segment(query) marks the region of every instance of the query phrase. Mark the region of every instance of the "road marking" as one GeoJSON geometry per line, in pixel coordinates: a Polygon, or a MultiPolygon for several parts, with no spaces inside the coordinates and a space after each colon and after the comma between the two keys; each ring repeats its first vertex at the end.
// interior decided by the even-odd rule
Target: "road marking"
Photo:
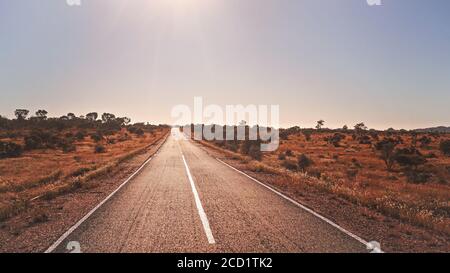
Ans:
{"type": "Polygon", "coordinates": [[[360,237],[343,228],[337,224],[325,217],[319,214],[307,207],[294,200],[271,187],[263,183],[243,172],[226,163],[218,158],[216,158],[216,160],[237,172],[247,177],[253,181],[266,188],[278,195],[286,200],[287,200],[299,207],[329,224],[349,236],[358,241],[367,247],[368,247],[372,246],[366,241],[360,237]]]}
{"type": "Polygon", "coordinates": [[[206,213],[205,213],[202,205],[193,179],[186,161],[184,156],[182,153],[182,157],[186,170],[187,176],[188,176],[194,197],[196,205],[202,224],[209,243],[210,244],[215,244],[215,240],[212,233],[206,213]]]}
{"type": "MultiPolygon", "coordinates": [[[[100,203],[89,212],[74,225],[62,235],[61,235],[59,239],[50,246],[44,253],[51,253],[72,233],[97,210],[110,199],[122,188],[138,174],[154,157],[155,157],[156,153],[155,151],[155,154],[148,159],[128,178],[115,190],[109,195],[100,203]]],[[[165,141],[158,147],[158,153],[160,148],[164,145],[165,141]]]]}

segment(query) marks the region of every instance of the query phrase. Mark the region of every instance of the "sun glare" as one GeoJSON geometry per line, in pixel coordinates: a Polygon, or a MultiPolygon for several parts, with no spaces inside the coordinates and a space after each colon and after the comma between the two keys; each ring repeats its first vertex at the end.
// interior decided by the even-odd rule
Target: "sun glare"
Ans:
{"type": "Polygon", "coordinates": [[[164,0],[159,3],[167,9],[170,9],[173,13],[178,14],[183,14],[195,12],[201,10],[210,6],[212,1],[208,0],[164,0]]]}

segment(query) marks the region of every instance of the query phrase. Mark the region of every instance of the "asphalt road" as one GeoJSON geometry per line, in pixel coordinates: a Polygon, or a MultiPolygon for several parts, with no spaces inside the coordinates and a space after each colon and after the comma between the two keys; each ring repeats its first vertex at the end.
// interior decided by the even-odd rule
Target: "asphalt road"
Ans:
{"type": "Polygon", "coordinates": [[[218,161],[192,142],[181,137],[179,132],[172,130],[172,134],[151,161],[131,180],[71,232],[50,250],[54,252],[68,252],[67,247],[70,242],[78,242],[82,252],[150,252],[154,253],[181,252],[367,252],[365,245],[311,213],[218,161]]]}

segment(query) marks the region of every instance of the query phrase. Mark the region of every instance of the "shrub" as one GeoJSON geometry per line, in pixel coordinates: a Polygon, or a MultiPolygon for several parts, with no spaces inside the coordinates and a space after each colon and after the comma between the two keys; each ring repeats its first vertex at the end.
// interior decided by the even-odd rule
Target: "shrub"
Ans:
{"type": "Polygon", "coordinates": [[[362,166],[360,162],[355,158],[352,158],[351,160],[354,167],[361,168],[362,168],[362,166]]]}
{"type": "Polygon", "coordinates": [[[280,153],[278,156],[278,159],[281,160],[285,160],[286,159],[286,155],[284,153],[280,153]]]}
{"type": "Polygon", "coordinates": [[[293,152],[289,149],[287,151],[286,149],[285,155],[288,156],[293,156],[293,152]]]}
{"type": "Polygon", "coordinates": [[[262,153],[259,145],[252,145],[250,148],[249,152],[249,156],[254,159],[260,161],[262,158],[262,153]]]}
{"type": "Polygon", "coordinates": [[[225,148],[234,152],[237,152],[239,147],[237,143],[238,142],[232,141],[226,141],[225,144],[225,148]]]}
{"type": "Polygon", "coordinates": [[[83,140],[84,140],[85,136],[86,136],[85,132],[81,131],[78,131],[75,135],[76,139],[80,141],[83,140]]]}
{"type": "Polygon", "coordinates": [[[145,132],[144,131],[141,127],[135,126],[131,126],[126,129],[129,131],[129,132],[137,135],[140,136],[144,135],[145,132]]]}
{"type": "Polygon", "coordinates": [[[361,135],[363,136],[358,137],[359,144],[368,145],[372,144],[370,137],[367,135],[361,135]]]}
{"type": "Polygon", "coordinates": [[[303,171],[305,171],[309,166],[313,164],[313,161],[308,157],[304,154],[302,154],[298,156],[297,164],[299,169],[303,171]]]}
{"type": "Polygon", "coordinates": [[[53,149],[58,146],[61,146],[62,141],[58,136],[51,133],[52,132],[36,130],[32,131],[29,135],[24,137],[25,145],[25,149],[27,150],[38,149],[42,149],[49,148],[53,149]]]}
{"type": "Polygon", "coordinates": [[[283,161],[282,166],[289,170],[297,170],[297,166],[296,162],[292,160],[287,159],[283,161]]]}
{"type": "Polygon", "coordinates": [[[304,136],[306,141],[310,141],[311,139],[312,132],[310,131],[302,131],[302,132],[304,136]]]}
{"type": "Polygon", "coordinates": [[[87,173],[92,170],[90,168],[82,167],[78,169],[71,173],[70,175],[74,177],[81,176],[87,173]]]}
{"type": "Polygon", "coordinates": [[[251,142],[248,140],[244,140],[240,146],[240,153],[246,155],[248,154],[251,146],[251,142]]]}
{"type": "Polygon", "coordinates": [[[126,133],[122,135],[117,139],[118,141],[119,142],[123,142],[128,140],[131,139],[129,135],[126,133]]]}
{"type": "Polygon", "coordinates": [[[445,140],[440,143],[440,149],[444,155],[449,156],[450,156],[450,140],[445,140]]]}
{"type": "Polygon", "coordinates": [[[102,145],[96,145],[95,148],[95,153],[102,153],[106,152],[106,150],[104,146],[102,145]]]}
{"type": "Polygon", "coordinates": [[[399,149],[396,151],[395,158],[396,162],[407,169],[417,170],[418,166],[421,165],[425,164],[427,160],[425,158],[416,148],[412,147],[408,148],[399,149]]]}
{"type": "Polygon", "coordinates": [[[407,181],[411,183],[419,184],[422,183],[426,183],[429,179],[432,176],[429,174],[424,172],[420,172],[412,170],[410,170],[406,172],[407,181]]]}
{"type": "Polygon", "coordinates": [[[319,169],[315,168],[310,168],[312,169],[308,170],[308,175],[314,177],[318,179],[320,179],[322,175],[322,173],[319,169]]]}
{"type": "Polygon", "coordinates": [[[102,133],[98,132],[91,134],[90,137],[94,142],[101,142],[99,141],[103,140],[103,136],[102,133]]]}
{"type": "Polygon", "coordinates": [[[41,138],[35,135],[29,135],[31,136],[27,136],[24,138],[25,144],[25,148],[26,150],[30,150],[35,149],[42,148],[42,142],[43,142],[41,138]]]}
{"type": "Polygon", "coordinates": [[[74,144],[72,139],[70,139],[66,141],[61,144],[61,147],[64,153],[68,153],[77,151],[76,150],[76,148],[75,144],[74,144]]]}
{"type": "Polygon", "coordinates": [[[351,168],[346,170],[347,177],[351,179],[355,179],[359,171],[357,168],[351,168]]]}
{"type": "Polygon", "coordinates": [[[12,142],[1,142],[0,140],[0,159],[6,158],[17,157],[21,155],[23,151],[22,146],[12,142]]]}
{"type": "Polygon", "coordinates": [[[335,133],[333,136],[329,137],[326,138],[326,141],[336,147],[340,147],[340,141],[344,139],[345,139],[345,135],[339,133],[335,133]]]}
{"type": "Polygon", "coordinates": [[[426,148],[427,147],[431,144],[432,140],[431,138],[427,136],[424,136],[418,140],[420,142],[421,146],[422,147],[426,148]]]}
{"type": "Polygon", "coordinates": [[[395,155],[394,150],[398,143],[398,141],[391,138],[386,138],[381,141],[380,141],[375,145],[375,149],[379,151],[380,155],[380,157],[385,163],[388,171],[391,171],[393,165],[395,161],[395,155]]]}

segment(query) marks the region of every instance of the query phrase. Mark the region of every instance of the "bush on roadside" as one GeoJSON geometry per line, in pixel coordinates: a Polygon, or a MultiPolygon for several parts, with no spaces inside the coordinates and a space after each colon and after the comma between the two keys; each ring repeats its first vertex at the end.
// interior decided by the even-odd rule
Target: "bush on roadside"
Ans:
{"type": "Polygon", "coordinates": [[[96,145],[95,148],[95,153],[104,153],[106,152],[106,148],[102,145],[96,145]]]}
{"type": "Polygon", "coordinates": [[[0,159],[8,158],[17,157],[21,155],[23,151],[22,146],[12,142],[1,142],[0,140],[0,159]]]}
{"type": "Polygon", "coordinates": [[[85,136],[86,136],[85,132],[81,131],[78,131],[75,135],[76,139],[80,141],[84,140],[85,136]]]}
{"type": "Polygon", "coordinates": [[[24,140],[25,142],[25,149],[27,150],[40,149],[54,149],[62,144],[62,140],[55,134],[52,134],[52,133],[48,131],[35,130],[31,132],[30,131],[29,135],[25,136],[24,140]]]}
{"type": "Polygon", "coordinates": [[[304,171],[310,166],[313,164],[313,161],[308,157],[304,154],[302,154],[298,156],[297,164],[299,169],[303,171],[304,171]]]}
{"type": "Polygon", "coordinates": [[[412,147],[408,148],[396,149],[395,159],[398,164],[404,167],[408,170],[412,170],[416,171],[419,166],[425,164],[427,161],[425,157],[415,148],[412,147]]]}
{"type": "Polygon", "coordinates": [[[74,143],[73,139],[69,139],[65,141],[61,144],[62,151],[65,153],[75,152],[76,150],[76,145],[74,143]]]}
{"type": "Polygon", "coordinates": [[[296,171],[297,169],[297,165],[295,161],[288,159],[287,159],[283,161],[282,166],[287,169],[289,170],[296,171]]]}
{"type": "Polygon", "coordinates": [[[253,159],[260,161],[262,158],[262,153],[259,145],[252,145],[250,148],[249,152],[249,156],[253,159]]]}
{"type": "Polygon", "coordinates": [[[289,149],[285,151],[285,155],[289,157],[289,156],[293,156],[293,154],[292,150],[289,149]]]}
{"type": "Polygon", "coordinates": [[[345,135],[338,133],[336,133],[332,136],[326,137],[326,141],[331,144],[335,147],[340,147],[340,144],[341,140],[345,139],[345,135]]]}
{"type": "Polygon", "coordinates": [[[103,139],[103,134],[99,132],[98,132],[91,134],[90,137],[93,141],[97,143],[98,142],[102,141],[103,139]]]}
{"type": "Polygon", "coordinates": [[[450,140],[445,140],[440,143],[440,149],[444,155],[449,156],[450,156],[450,140]]]}

